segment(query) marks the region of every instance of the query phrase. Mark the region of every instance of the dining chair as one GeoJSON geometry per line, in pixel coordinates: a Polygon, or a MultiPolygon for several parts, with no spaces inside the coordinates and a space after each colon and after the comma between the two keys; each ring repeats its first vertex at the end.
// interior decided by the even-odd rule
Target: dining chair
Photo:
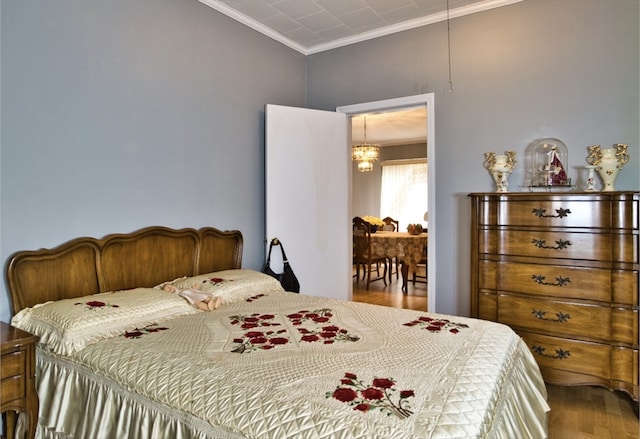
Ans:
{"type": "Polygon", "coordinates": [[[366,267],[366,290],[368,290],[371,282],[379,280],[383,280],[386,287],[387,265],[388,259],[384,256],[373,256],[372,251],[371,224],[359,217],[353,219],[353,262],[356,267],[357,274],[360,266],[366,267]],[[371,276],[373,270],[373,266],[378,264],[384,264],[384,270],[382,276],[377,272],[377,277],[372,279],[371,276]]]}
{"type": "MultiPolygon", "coordinates": [[[[355,239],[353,239],[352,258],[352,263],[355,268],[355,272],[352,277],[359,281],[360,279],[360,268],[362,268],[362,274],[363,272],[362,280],[366,279],[367,273],[366,263],[362,261],[356,261],[356,246],[355,239]]],[[[375,264],[376,270],[377,275],[379,276],[379,264],[375,264]]],[[[357,218],[360,220],[364,221],[361,217],[354,217],[352,221],[354,224],[356,219],[357,218]]],[[[355,225],[353,229],[355,233],[355,225]]]]}
{"type": "Polygon", "coordinates": [[[428,283],[427,256],[428,247],[425,245],[424,251],[421,259],[417,262],[416,267],[421,269],[423,266],[425,272],[424,276],[417,273],[417,270],[412,273],[413,286],[416,282],[421,283],[428,283]]]}
{"type": "Polygon", "coordinates": [[[382,220],[384,223],[383,230],[388,231],[399,231],[399,221],[394,219],[390,217],[386,217],[382,220]]]}
{"type": "MultiPolygon", "coordinates": [[[[355,241],[354,239],[353,248],[353,264],[355,268],[355,272],[353,276],[358,282],[360,279],[360,268],[362,268],[362,274],[363,272],[362,280],[366,279],[367,275],[367,263],[362,261],[356,263],[355,252],[355,241]]],[[[375,263],[375,270],[378,277],[380,276],[380,263],[375,263]]],[[[354,217],[353,222],[357,218],[365,222],[365,220],[359,217],[354,217]]],[[[370,226],[371,233],[376,233],[371,226],[370,226]]]]}
{"type": "MultiPolygon", "coordinates": [[[[393,268],[395,264],[395,269],[396,279],[399,279],[400,268],[403,262],[397,257],[393,258],[389,258],[389,281],[392,281],[393,268]]],[[[385,223],[382,230],[387,231],[399,231],[399,221],[388,216],[381,220],[385,223]]]]}

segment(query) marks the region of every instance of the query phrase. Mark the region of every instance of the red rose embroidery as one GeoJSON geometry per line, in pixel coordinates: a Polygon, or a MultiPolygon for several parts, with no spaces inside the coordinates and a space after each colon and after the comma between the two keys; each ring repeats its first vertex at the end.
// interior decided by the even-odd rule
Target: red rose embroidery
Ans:
{"type": "Polygon", "coordinates": [[[372,400],[379,400],[383,398],[384,394],[381,389],[372,388],[368,388],[360,392],[365,399],[372,400]]]}
{"type": "MultiPolygon", "coordinates": [[[[281,316],[271,313],[255,313],[244,315],[234,315],[229,317],[231,325],[237,326],[246,331],[243,336],[234,338],[233,343],[237,345],[230,352],[245,353],[258,350],[271,349],[276,346],[289,344],[290,340],[287,329],[267,330],[276,327],[282,326],[277,319],[281,316]]],[[[300,342],[311,343],[320,342],[327,345],[337,342],[354,342],[361,340],[359,336],[351,334],[345,329],[329,323],[333,315],[332,309],[319,309],[314,311],[304,310],[285,315],[291,325],[296,326],[300,336],[300,342]]]]}
{"type": "Polygon", "coordinates": [[[87,302],[78,302],[73,305],[85,305],[86,308],[90,310],[95,310],[106,307],[118,308],[119,306],[120,305],[110,304],[100,301],[89,301],[87,302]]]}
{"type": "Polygon", "coordinates": [[[124,338],[136,339],[140,338],[144,335],[158,332],[170,329],[166,327],[161,327],[156,324],[152,324],[154,325],[149,325],[143,328],[137,328],[132,331],[128,331],[123,334],[124,338]]]}
{"type": "Polygon", "coordinates": [[[270,343],[274,345],[283,345],[288,343],[289,341],[287,338],[283,337],[274,337],[269,340],[270,343]]]}
{"type": "Polygon", "coordinates": [[[231,282],[234,280],[232,279],[226,279],[215,277],[211,278],[202,280],[203,285],[204,284],[211,284],[212,286],[216,286],[223,283],[227,282],[231,282]]]}
{"type": "Polygon", "coordinates": [[[352,389],[348,388],[338,388],[333,392],[332,396],[336,399],[343,402],[349,402],[355,400],[358,395],[357,392],[352,389]]]}
{"type": "Polygon", "coordinates": [[[309,334],[301,337],[301,341],[310,342],[315,342],[319,340],[319,338],[317,335],[313,334],[309,334]]]}
{"type": "Polygon", "coordinates": [[[333,392],[327,392],[326,397],[331,397],[341,402],[349,404],[354,410],[364,412],[372,410],[376,408],[405,419],[414,413],[410,408],[408,398],[415,397],[414,390],[401,390],[398,394],[395,388],[396,382],[390,378],[373,378],[371,385],[365,385],[362,381],[358,380],[355,374],[347,372],[340,381],[341,385],[336,388],[333,392]],[[397,393],[397,401],[393,398],[397,393]]]}
{"type": "Polygon", "coordinates": [[[238,345],[230,351],[234,353],[243,353],[258,350],[269,350],[278,345],[284,345],[289,343],[289,339],[285,336],[287,331],[286,329],[282,329],[274,330],[270,329],[262,330],[252,330],[258,328],[269,328],[282,326],[278,323],[273,321],[276,316],[272,314],[259,314],[255,313],[250,315],[235,315],[229,317],[231,325],[240,325],[241,329],[247,330],[242,337],[237,337],[233,339],[233,343],[238,345]]]}
{"type": "Polygon", "coordinates": [[[93,307],[101,307],[106,306],[106,303],[98,301],[89,301],[91,302],[86,302],[86,305],[93,307]]]}
{"type": "Polygon", "coordinates": [[[392,380],[385,378],[377,378],[373,380],[373,386],[376,387],[384,389],[388,389],[393,387],[394,383],[392,380]]]}
{"type": "Polygon", "coordinates": [[[460,329],[466,328],[470,327],[466,324],[452,322],[446,319],[436,319],[426,316],[422,316],[412,321],[405,323],[402,325],[411,327],[416,326],[421,327],[431,332],[440,332],[446,329],[452,334],[456,334],[460,332],[460,329]]]}
{"type": "Polygon", "coordinates": [[[294,326],[301,326],[306,324],[308,326],[297,328],[301,335],[300,340],[306,342],[314,342],[321,341],[325,344],[332,344],[337,341],[344,341],[355,342],[361,339],[359,336],[353,335],[346,330],[334,325],[325,325],[315,328],[314,325],[329,323],[333,315],[333,310],[324,308],[312,311],[303,310],[290,314],[286,316],[294,326]]]}

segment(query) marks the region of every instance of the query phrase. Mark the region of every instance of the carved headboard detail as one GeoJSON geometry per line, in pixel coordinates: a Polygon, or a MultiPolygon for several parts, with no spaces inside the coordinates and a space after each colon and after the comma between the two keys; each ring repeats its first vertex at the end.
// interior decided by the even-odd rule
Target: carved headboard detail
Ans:
{"type": "Polygon", "coordinates": [[[26,307],[52,300],[79,297],[96,293],[140,287],[152,287],[162,282],[184,276],[192,276],[220,270],[241,268],[243,244],[242,234],[238,231],[223,231],[210,227],[195,229],[175,229],[159,226],[152,226],[128,234],[112,234],[99,239],[88,237],[77,238],[51,249],[15,252],[8,260],[6,266],[6,276],[12,303],[13,314],[26,307]]]}

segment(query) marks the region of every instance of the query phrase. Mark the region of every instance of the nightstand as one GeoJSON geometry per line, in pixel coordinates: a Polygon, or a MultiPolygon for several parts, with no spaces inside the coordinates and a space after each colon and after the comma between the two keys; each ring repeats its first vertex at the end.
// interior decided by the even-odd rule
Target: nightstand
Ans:
{"type": "Polygon", "coordinates": [[[0,332],[1,354],[0,366],[1,372],[0,397],[1,403],[0,413],[6,414],[5,427],[8,439],[13,439],[16,425],[17,413],[26,414],[28,419],[25,425],[27,432],[27,438],[34,438],[38,414],[38,398],[35,386],[35,344],[38,340],[38,337],[13,327],[0,321],[0,332]]]}

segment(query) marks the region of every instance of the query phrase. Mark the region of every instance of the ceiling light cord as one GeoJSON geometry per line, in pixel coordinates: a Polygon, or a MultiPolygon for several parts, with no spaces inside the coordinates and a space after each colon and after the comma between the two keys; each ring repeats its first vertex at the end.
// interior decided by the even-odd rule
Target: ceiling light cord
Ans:
{"type": "Polygon", "coordinates": [[[366,114],[364,117],[364,144],[368,143],[367,142],[366,131],[367,127],[366,122],[366,114]]]}
{"type": "Polygon", "coordinates": [[[447,8],[447,32],[448,54],[448,70],[449,88],[449,92],[453,91],[452,73],[451,62],[451,49],[450,26],[450,15],[449,0],[446,1],[447,8]]]}

